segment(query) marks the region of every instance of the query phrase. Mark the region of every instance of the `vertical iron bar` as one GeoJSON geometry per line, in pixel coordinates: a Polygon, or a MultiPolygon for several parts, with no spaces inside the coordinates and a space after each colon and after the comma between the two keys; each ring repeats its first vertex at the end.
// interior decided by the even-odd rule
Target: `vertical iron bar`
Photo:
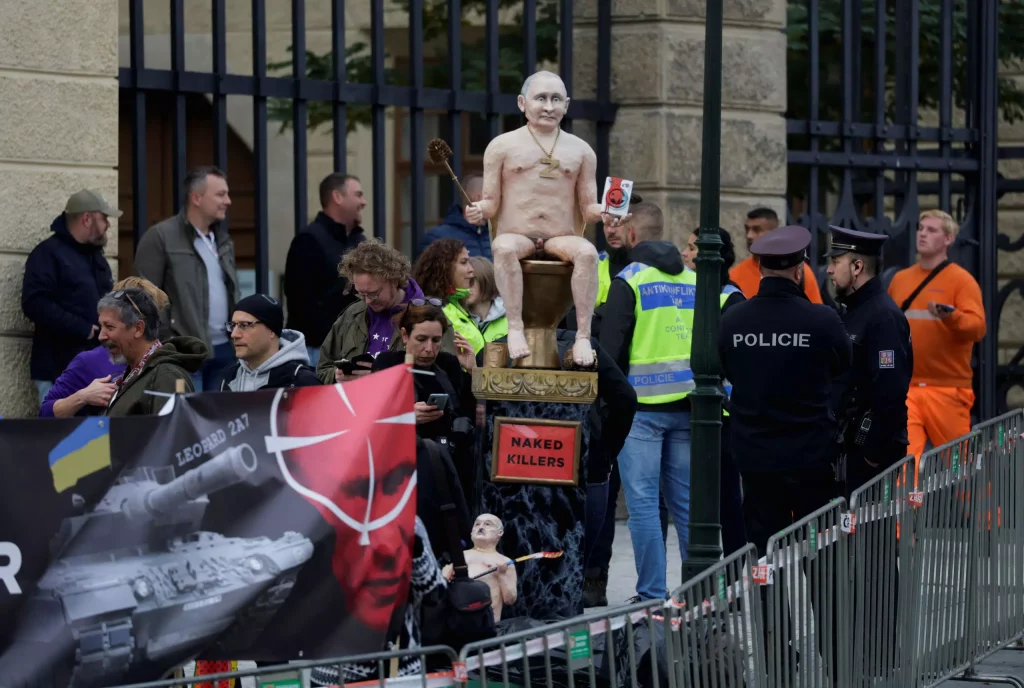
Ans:
{"type": "Polygon", "coordinates": [[[862,72],[864,43],[863,38],[863,0],[851,0],[851,24],[852,48],[852,62],[853,66],[852,73],[853,82],[852,87],[852,117],[851,122],[859,122],[862,110],[862,82],[863,76],[862,72]]]}
{"type": "MultiPolygon", "coordinates": [[[[952,123],[952,57],[953,45],[952,32],[953,0],[942,0],[940,12],[940,101],[939,116],[940,138],[940,152],[943,159],[948,161],[951,154],[951,143],[948,137],[952,123]]],[[[939,173],[939,207],[946,212],[951,212],[951,174],[947,171],[939,173]]]]}
{"type": "Polygon", "coordinates": [[[183,183],[187,170],[187,140],[186,125],[187,117],[186,96],[180,89],[180,77],[185,70],[184,29],[184,0],[171,0],[171,69],[174,73],[174,115],[173,120],[172,147],[172,207],[176,213],[180,210],[183,200],[183,183]]]}
{"type": "MultiPolygon", "coordinates": [[[[809,107],[808,116],[811,121],[810,132],[810,149],[813,155],[820,151],[819,133],[816,126],[820,118],[820,27],[819,0],[808,0],[808,36],[810,81],[809,86],[809,107]]],[[[818,224],[818,216],[820,187],[819,182],[820,168],[816,164],[810,169],[808,196],[808,228],[812,237],[812,242],[809,248],[810,255],[817,256],[819,231],[818,224]]]]}
{"type": "Polygon", "coordinates": [[[228,140],[226,96],[222,89],[223,79],[227,73],[226,58],[226,0],[213,0],[212,7],[213,55],[213,71],[216,76],[214,84],[214,91],[212,95],[214,112],[214,164],[226,173],[228,172],[228,140]]]}
{"type": "MultiPolygon", "coordinates": [[[[459,94],[462,89],[462,69],[461,24],[462,15],[461,0],[449,0],[448,9],[448,40],[449,74],[451,94],[449,109],[449,144],[452,150],[452,158],[450,165],[455,175],[461,177],[462,173],[463,145],[463,115],[459,94]]],[[[459,200],[459,193],[452,182],[452,199],[459,200]]]]}
{"type": "MultiPolygon", "coordinates": [[[[998,93],[999,65],[998,40],[999,0],[980,0],[979,5],[981,24],[979,28],[981,32],[979,70],[980,77],[979,128],[979,180],[977,196],[977,230],[980,241],[978,274],[986,313],[994,313],[998,296],[998,251],[997,247],[998,227],[997,199],[998,93]]],[[[998,323],[991,323],[979,347],[979,414],[981,418],[989,418],[996,414],[997,395],[996,382],[998,347],[998,323]]]]}
{"type": "Polygon", "coordinates": [[[500,92],[499,67],[498,10],[496,2],[487,2],[485,14],[486,22],[485,32],[486,52],[486,84],[485,89],[488,95],[487,114],[489,140],[497,137],[500,132],[500,116],[496,110],[497,106],[496,97],[500,92]]]}
{"type": "MultiPolygon", "coordinates": [[[[559,67],[560,75],[565,85],[567,95],[571,98],[573,94],[573,0],[560,0],[560,46],[559,67]]],[[[567,115],[562,122],[562,128],[568,132],[572,132],[572,121],[567,115]]],[[[604,49],[610,50],[610,45],[597,47],[599,52],[604,49]]]]}
{"type": "MultiPolygon", "coordinates": [[[[523,44],[524,66],[524,79],[528,77],[536,71],[537,54],[536,43],[536,0],[523,0],[523,44]]],[[[599,6],[607,4],[599,2],[599,6]]]]}
{"type": "Polygon", "coordinates": [[[269,273],[268,155],[267,100],[262,88],[267,69],[266,46],[266,15],[265,0],[252,0],[251,7],[252,25],[253,75],[256,81],[256,87],[253,97],[253,158],[254,180],[255,250],[256,292],[263,294],[270,294],[269,273]]]}
{"type": "Polygon", "coordinates": [[[698,241],[696,306],[691,356],[696,387],[690,396],[692,409],[691,430],[694,459],[691,463],[692,504],[690,513],[688,555],[683,564],[682,578],[685,582],[721,559],[719,497],[722,410],[717,339],[720,321],[721,255],[722,242],[719,236],[722,78],[723,0],[708,0],[706,13],[700,226],[698,241]]]}
{"type": "Polygon", "coordinates": [[[415,256],[423,231],[424,219],[425,171],[424,111],[420,104],[420,96],[424,86],[423,53],[423,0],[409,0],[409,42],[411,81],[413,96],[410,111],[410,151],[411,173],[410,226],[411,246],[407,247],[409,256],[415,256]]]}
{"type": "Polygon", "coordinates": [[[345,27],[345,0],[332,0],[332,53],[334,77],[336,96],[333,105],[333,165],[334,171],[344,174],[347,170],[347,104],[341,99],[340,90],[347,80],[347,69],[345,27]]]}
{"type": "Polygon", "coordinates": [[[306,78],[306,53],[305,0],[292,0],[293,102],[293,157],[294,201],[294,233],[300,233],[308,223],[308,172],[307,168],[308,140],[307,126],[308,116],[308,104],[304,97],[303,85],[306,78]]]}
{"type": "MultiPolygon", "coordinates": [[[[611,123],[602,118],[596,123],[597,142],[597,162],[596,177],[598,189],[602,189],[605,180],[608,175],[610,163],[609,159],[610,133],[611,123]]],[[[602,107],[608,106],[611,101],[611,49],[597,49],[597,98],[602,107]]],[[[597,46],[611,46],[611,2],[598,2],[597,46]]],[[[599,251],[605,249],[605,239],[602,227],[599,222],[596,232],[596,244],[599,251]]]]}
{"type": "MultiPolygon", "coordinates": [[[[885,139],[883,135],[883,129],[886,125],[886,57],[887,25],[886,0],[875,0],[875,13],[874,98],[875,154],[884,154],[885,146],[885,139]]],[[[879,169],[875,175],[874,215],[877,220],[881,220],[884,216],[885,204],[885,175],[883,169],[879,169]]]]}
{"type": "Polygon", "coordinates": [[[146,145],[147,120],[146,113],[146,94],[140,87],[140,75],[145,68],[144,55],[144,27],[143,0],[132,0],[129,8],[130,14],[130,45],[133,98],[132,133],[133,220],[133,248],[137,248],[139,242],[148,224],[147,211],[147,168],[146,145]]]}
{"type": "MultiPolygon", "coordinates": [[[[894,88],[895,108],[894,123],[911,126],[915,123],[909,115],[910,95],[910,53],[912,48],[906,38],[910,32],[909,23],[910,5],[917,3],[904,0],[896,0],[894,5],[895,23],[895,36],[901,40],[894,40],[894,50],[896,59],[894,88]]],[[[894,194],[894,214],[897,218],[901,216],[906,198],[908,177],[904,171],[897,171],[893,176],[894,194]]],[[[895,148],[898,154],[907,155],[907,141],[901,138],[895,141],[895,148]]],[[[908,259],[913,260],[912,253],[908,259]]],[[[913,246],[908,249],[913,252],[913,246]]]]}
{"type": "Polygon", "coordinates": [[[372,0],[371,11],[371,47],[373,92],[372,115],[372,145],[373,167],[372,199],[373,205],[373,233],[376,238],[386,238],[387,213],[385,206],[386,201],[385,130],[385,107],[381,102],[381,89],[385,84],[384,5],[384,0],[372,0]]]}

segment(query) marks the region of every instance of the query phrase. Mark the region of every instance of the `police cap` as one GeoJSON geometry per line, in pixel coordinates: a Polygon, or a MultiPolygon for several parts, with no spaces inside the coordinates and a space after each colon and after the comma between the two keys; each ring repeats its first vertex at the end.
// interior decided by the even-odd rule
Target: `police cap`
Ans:
{"type": "Polygon", "coordinates": [[[760,263],[764,268],[779,270],[790,268],[804,261],[806,249],[811,244],[811,234],[806,228],[796,225],[780,227],[765,234],[753,242],[750,248],[750,252],[759,258],[760,263]]]}
{"type": "Polygon", "coordinates": [[[830,250],[824,255],[831,258],[850,252],[861,254],[867,256],[881,256],[883,243],[889,238],[885,235],[858,231],[830,225],[831,237],[831,243],[830,250]]]}

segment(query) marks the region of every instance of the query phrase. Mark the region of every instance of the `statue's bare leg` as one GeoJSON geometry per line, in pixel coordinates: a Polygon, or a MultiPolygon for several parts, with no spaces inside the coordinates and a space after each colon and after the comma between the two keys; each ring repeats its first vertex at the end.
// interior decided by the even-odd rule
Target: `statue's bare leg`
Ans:
{"type": "Polygon", "coordinates": [[[530,356],[530,350],[525,337],[522,313],[523,280],[520,261],[536,253],[536,246],[533,240],[525,236],[512,233],[502,233],[493,239],[492,246],[495,268],[495,282],[505,304],[508,327],[508,354],[511,361],[530,356]]]}
{"type": "Polygon", "coordinates": [[[574,265],[571,286],[577,314],[577,334],[573,349],[574,362],[581,367],[593,367],[595,356],[590,342],[592,317],[595,306],[598,284],[598,254],[593,244],[585,238],[577,236],[560,236],[548,239],[544,247],[547,252],[574,265]]]}

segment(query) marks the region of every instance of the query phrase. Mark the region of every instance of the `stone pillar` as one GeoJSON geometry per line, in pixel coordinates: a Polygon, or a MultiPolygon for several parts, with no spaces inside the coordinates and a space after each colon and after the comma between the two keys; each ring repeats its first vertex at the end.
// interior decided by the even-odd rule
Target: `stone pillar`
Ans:
{"type": "MultiPolygon", "coordinates": [[[[0,25],[0,209],[0,348],[0,416],[7,418],[36,414],[39,403],[28,373],[32,326],[21,311],[21,285],[26,258],[35,245],[50,235],[49,227],[72,193],[85,187],[96,189],[112,203],[117,201],[118,101],[117,69],[118,25],[118,0],[4,0],[0,25]]],[[[117,225],[111,227],[108,251],[116,252],[117,225]]]]}
{"type": "MultiPolygon", "coordinates": [[[[596,96],[596,57],[598,47],[612,50],[611,96],[620,107],[610,135],[610,174],[635,180],[635,190],[661,206],[666,215],[667,238],[681,244],[698,224],[701,156],[704,41],[704,15],[706,0],[610,0],[612,7],[612,46],[596,46],[597,1],[577,0],[575,6],[574,97],[589,98],[596,96]]],[[[736,238],[738,259],[746,255],[742,226],[747,210],[766,204],[784,217],[784,194],[786,190],[786,138],[783,114],[786,106],[786,0],[725,0],[721,186],[722,190],[721,223],[736,238]]],[[[579,126],[580,134],[593,142],[587,126],[579,126]]]]}

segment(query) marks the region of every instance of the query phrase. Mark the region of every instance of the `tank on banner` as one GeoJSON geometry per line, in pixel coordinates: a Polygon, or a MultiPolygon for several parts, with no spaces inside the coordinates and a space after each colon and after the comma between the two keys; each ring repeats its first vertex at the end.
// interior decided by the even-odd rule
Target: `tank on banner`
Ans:
{"type": "Polygon", "coordinates": [[[240,394],[200,394],[177,397],[158,418],[3,421],[0,425],[0,442],[17,461],[0,461],[0,539],[18,547],[22,559],[12,585],[0,585],[0,685],[40,688],[100,686],[155,679],[191,658],[273,661],[358,654],[383,650],[388,629],[403,617],[409,590],[416,486],[415,433],[411,376],[401,366],[344,385],[240,394]]]}
{"type": "MultiPolygon", "coordinates": [[[[157,469],[143,467],[127,471],[91,511],[64,519],[50,549],[57,556],[23,610],[33,621],[16,636],[15,643],[48,642],[73,624],[76,662],[70,667],[70,685],[99,683],[127,669],[138,646],[152,662],[215,641],[226,631],[255,639],[290,593],[299,567],[311,558],[314,548],[309,538],[292,531],[279,537],[229,538],[199,529],[210,493],[240,483],[257,470],[257,457],[248,444],[230,448],[204,464],[161,485],[160,475],[173,475],[173,468],[157,469]],[[116,538],[76,538],[84,528],[117,533],[116,538]],[[236,622],[236,609],[248,606],[243,625],[236,622]]],[[[227,645],[243,645],[242,638],[228,639],[227,645]]]]}

